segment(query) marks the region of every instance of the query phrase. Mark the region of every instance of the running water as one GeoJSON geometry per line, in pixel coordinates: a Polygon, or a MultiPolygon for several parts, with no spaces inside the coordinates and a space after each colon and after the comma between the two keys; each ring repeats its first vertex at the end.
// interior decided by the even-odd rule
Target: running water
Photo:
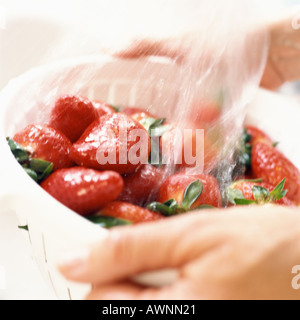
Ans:
{"type": "MultiPolygon", "coordinates": [[[[150,17],[158,30],[161,25],[161,35],[166,36],[173,39],[164,50],[164,55],[172,57],[174,68],[178,68],[176,75],[172,74],[170,79],[164,75],[155,77],[149,81],[156,82],[158,89],[155,95],[164,95],[164,104],[159,106],[149,105],[147,111],[157,116],[165,117],[179,129],[205,129],[204,154],[205,163],[204,172],[213,174],[218,178],[222,192],[235,175],[241,174],[236,160],[248,104],[254,97],[259,85],[266,62],[268,47],[268,39],[266,31],[261,26],[261,18],[267,14],[259,1],[211,0],[182,1],[177,12],[172,11],[168,1],[161,1],[156,14],[150,17]],[[168,18],[162,23],[164,16],[168,18]],[[208,160],[210,165],[205,166],[208,160]]],[[[190,171],[195,174],[202,172],[203,167],[196,167],[190,171]]],[[[174,165],[168,164],[167,175],[175,171],[174,165]]],[[[175,141],[175,146],[181,147],[181,141],[175,141]]]]}

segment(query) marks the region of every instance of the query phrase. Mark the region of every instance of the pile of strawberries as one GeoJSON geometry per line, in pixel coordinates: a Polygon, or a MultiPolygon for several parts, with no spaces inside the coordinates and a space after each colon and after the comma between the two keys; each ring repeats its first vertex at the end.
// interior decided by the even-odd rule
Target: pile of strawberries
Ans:
{"type": "MultiPolygon", "coordinates": [[[[70,209],[96,223],[107,228],[119,225],[153,221],[194,210],[225,207],[237,205],[247,205],[271,203],[292,206],[300,204],[300,172],[276,147],[272,140],[262,130],[248,126],[242,136],[241,145],[245,170],[244,175],[226,187],[226,196],[222,197],[217,179],[211,174],[190,175],[186,170],[188,166],[184,162],[171,174],[164,165],[145,164],[119,161],[119,152],[125,148],[128,157],[130,148],[138,142],[128,138],[127,145],[123,145],[119,138],[122,123],[127,123],[127,134],[130,135],[135,129],[144,130],[149,142],[148,158],[151,152],[150,129],[156,128],[161,134],[160,141],[168,139],[168,144],[172,143],[172,127],[166,125],[165,119],[158,118],[138,108],[128,107],[121,112],[101,101],[94,101],[78,96],[63,96],[56,101],[47,124],[31,124],[16,134],[12,139],[8,138],[9,145],[16,159],[28,174],[48,193],[70,209]],[[116,163],[100,164],[97,158],[98,150],[107,155],[113,148],[116,152],[116,163]]],[[[205,167],[209,169],[215,154],[214,144],[209,144],[205,139],[205,167]]],[[[209,125],[209,121],[215,121],[220,112],[216,111],[216,118],[210,107],[209,120],[203,125],[209,125]]]]}

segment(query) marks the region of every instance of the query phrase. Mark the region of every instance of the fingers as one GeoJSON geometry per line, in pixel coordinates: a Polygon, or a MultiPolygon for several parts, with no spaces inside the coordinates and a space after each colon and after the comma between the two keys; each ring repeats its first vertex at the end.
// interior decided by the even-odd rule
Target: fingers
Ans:
{"type": "Polygon", "coordinates": [[[66,254],[60,263],[59,268],[63,275],[71,280],[101,284],[121,280],[146,271],[168,268],[178,268],[207,250],[224,240],[221,235],[217,235],[217,231],[214,223],[215,215],[209,214],[198,215],[191,214],[180,217],[171,218],[161,222],[149,223],[132,227],[124,227],[116,229],[110,231],[106,239],[96,244],[91,248],[86,248],[72,253],[66,254]]]}
{"type": "Polygon", "coordinates": [[[166,287],[160,288],[147,288],[134,284],[130,282],[126,282],[108,285],[100,286],[95,287],[89,294],[86,298],[86,300],[173,300],[177,300],[189,299],[187,300],[199,299],[199,295],[194,291],[192,286],[189,281],[181,280],[174,285],[166,287]]]}
{"type": "Polygon", "coordinates": [[[300,32],[297,28],[293,27],[293,19],[295,19],[296,15],[293,17],[292,15],[279,21],[277,21],[269,26],[270,42],[270,47],[268,61],[262,81],[261,85],[266,88],[271,89],[277,89],[286,82],[298,80],[300,79],[300,32]]]}
{"type": "Polygon", "coordinates": [[[271,90],[277,90],[285,81],[282,76],[276,69],[272,61],[271,62],[270,58],[266,65],[262,79],[260,85],[262,87],[271,90]]]}
{"type": "Polygon", "coordinates": [[[195,212],[157,222],[149,223],[128,227],[123,227],[112,229],[106,238],[90,247],[83,248],[74,252],[66,253],[60,262],[59,269],[66,278],[77,281],[100,284],[105,284],[130,278],[144,272],[169,268],[179,269],[191,262],[204,256],[207,252],[211,252],[222,244],[227,243],[234,232],[240,232],[241,226],[247,225],[247,232],[257,232],[257,223],[267,223],[276,213],[280,213],[279,217],[284,216],[287,221],[287,216],[283,208],[265,208],[259,209],[255,207],[242,209],[238,208],[195,212]],[[262,215],[260,210],[264,212],[262,215]]]}
{"type": "Polygon", "coordinates": [[[136,40],[127,48],[123,50],[116,52],[114,55],[118,57],[125,58],[133,58],[149,56],[162,56],[177,60],[179,62],[184,58],[185,52],[184,47],[179,43],[181,43],[180,39],[163,39],[159,40],[145,39],[139,39],[141,40],[136,40]]]}

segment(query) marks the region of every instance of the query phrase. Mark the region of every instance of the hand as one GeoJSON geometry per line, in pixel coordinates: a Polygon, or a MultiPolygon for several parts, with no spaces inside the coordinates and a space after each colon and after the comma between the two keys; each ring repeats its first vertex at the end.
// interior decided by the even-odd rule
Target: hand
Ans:
{"type": "Polygon", "coordinates": [[[300,219],[299,210],[282,207],[268,206],[260,207],[253,207],[226,209],[218,211],[201,211],[167,219],[163,221],[113,229],[105,240],[85,249],[66,256],[58,268],[67,279],[93,284],[93,289],[87,298],[97,300],[120,299],[150,299],[194,300],[207,299],[299,299],[299,292],[292,288],[292,268],[300,263],[300,219]],[[172,286],[158,288],[142,287],[130,281],[133,276],[145,271],[157,270],[163,268],[177,268],[180,276],[172,286]]]}
{"type": "Polygon", "coordinates": [[[295,17],[291,16],[280,21],[270,24],[269,28],[270,38],[270,46],[268,60],[263,78],[262,79],[261,85],[269,89],[277,89],[286,82],[298,80],[300,79],[300,30],[293,28],[293,20],[295,17]]]}
{"type": "MultiPolygon", "coordinates": [[[[273,22],[265,26],[269,35],[270,43],[267,62],[261,82],[261,86],[267,89],[275,90],[282,86],[286,82],[300,80],[300,31],[293,28],[292,23],[294,16],[292,15],[279,21],[273,22]]],[[[154,55],[159,56],[165,56],[174,59],[178,62],[184,61],[191,47],[191,39],[195,42],[195,37],[189,34],[182,37],[156,40],[152,39],[144,39],[135,41],[126,49],[117,53],[117,56],[125,58],[131,58],[154,55]]],[[[202,55],[200,58],[203,59],[202,55]]]]}

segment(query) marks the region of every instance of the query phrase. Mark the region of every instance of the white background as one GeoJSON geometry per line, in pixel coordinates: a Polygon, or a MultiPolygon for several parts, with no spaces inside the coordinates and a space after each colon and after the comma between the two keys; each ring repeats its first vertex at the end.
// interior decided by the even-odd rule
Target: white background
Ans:
{"type": "MultiPolygon", "coordinates": [[[[35,66],[57,59],[86,54],[100,52],[111,45],[118,46],[124,45],[131,37],[140,32],[161,34],[171,28],[176,32],[176,23],[169,18],[189,8],[186,0],[183,8],[182,1],[173,0],[172,13],[168,17],[165,13],[157,14],[157,7],[162,1],[151,0],[151,7],[148,1],[134,0],[58,0],[12,0],[0,1],[0,88],[4,86],[10,79],[35,66]],[[157,20],[152,21],[156,11],[156,19],[165,21],[165,30],[154,28],[159,25],[157,20]],[[142,15],[134,15],[133,12],[142,12],[142,15]]],[[[23,240],[23,235],[16,229],[17,221],[12,213],[0,211],[0,299],[55,299],[51,291],[45,285],[35,265],[29,256],[23,240]],[[4,279],[5,289],[1,288],[4,279]]],[[[287,1],[293,3],[298,4],[298,1],[287,1]]],[[[181,21],[181,23],[188,23],[188,21],[181,21]]]]}

